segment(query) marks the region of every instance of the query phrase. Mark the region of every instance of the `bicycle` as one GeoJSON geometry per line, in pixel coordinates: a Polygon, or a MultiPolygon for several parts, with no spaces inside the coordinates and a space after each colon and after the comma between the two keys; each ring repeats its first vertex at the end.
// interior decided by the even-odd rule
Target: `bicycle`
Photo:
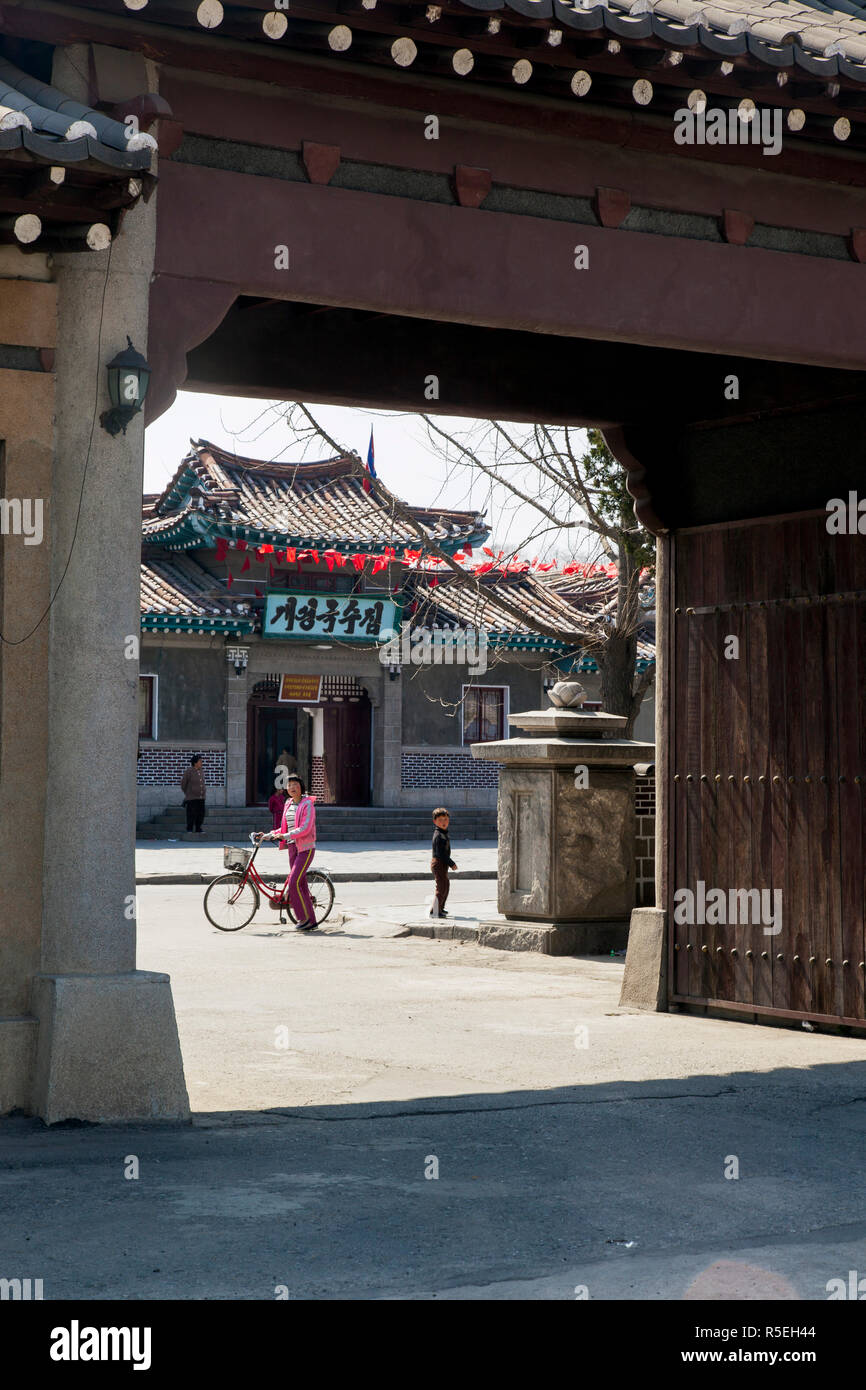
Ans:
{"type": "MultiPolygon", "coordinates": [[[[255,847],[251,852],[241,848],[224,847],[224,866],[231,871],[212,880],[207,889],[204,898],[205,915],[214,927],[222,931],[231,932],[240,930],[250,923],[261,905],[262,894],[280,912],[280,921],[284,908],[293,922],[297,920],[287,901],[283,900],[282,887],[272,890],[265,882],[254,864],[262,841],[254,832],[248,837],[255,847]]],[[[313,868],[306,876],[308,888],[314,905],[316,925],[320,925],[330,914],[334,900],[334,886],[327,871],[313,868]]]]}

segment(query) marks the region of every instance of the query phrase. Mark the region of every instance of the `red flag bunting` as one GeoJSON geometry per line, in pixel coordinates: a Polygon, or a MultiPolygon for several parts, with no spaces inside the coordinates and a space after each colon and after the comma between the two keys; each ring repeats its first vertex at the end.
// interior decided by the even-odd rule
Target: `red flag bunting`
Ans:
{"type": "MultiPolygon", "coordinates": [[[[362,554],[353,554],[351,557],[352,563],[356,571],[360,572],[364,569],[366,561],[366,556],[362,554]]],[[[384,568],[384,562],[374,561],[373,572],[375,574],[377,564],[384,568]]]]}
{"type": "Polygon", "coordinates": [[[250,560],[248,555],[244,560],[244,562],[241,567],[241,571],[242,573],[250,569],[250,560]]]}

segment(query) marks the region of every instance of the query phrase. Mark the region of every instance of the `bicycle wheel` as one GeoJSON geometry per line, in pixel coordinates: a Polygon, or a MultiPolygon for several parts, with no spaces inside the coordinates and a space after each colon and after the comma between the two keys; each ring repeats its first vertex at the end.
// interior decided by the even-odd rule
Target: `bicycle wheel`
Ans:
{"type": "MultiPolygon", "coordinates": [[[[319,925],[326,920],[332,909],[334,898],[334,886],[328,875],[322,870],[311,870],[307,875],[307,884],[314,907],[316,924],[319,925]]],[[[290,907],[289,914],[292,921],[296,923],[298,919],[290,907]]]]}
{"type": "Polygon", "coordinates": [[[207,888],[204,899],[204,911],[211,924],[221,931],[231,932],[240,930],[252,920],[260,904],[259,892],[254,884],[248,881],[241,887],[242,875],[230,873],[214,879],[207,888]]]}

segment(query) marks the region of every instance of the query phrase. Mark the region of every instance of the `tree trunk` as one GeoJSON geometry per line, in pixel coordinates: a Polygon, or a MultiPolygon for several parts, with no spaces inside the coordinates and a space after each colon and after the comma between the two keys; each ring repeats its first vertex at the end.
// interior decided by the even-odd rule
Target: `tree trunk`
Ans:
{"type": "MultiPolygon", "coordinates": [[[[608,637],[597,658],[602,677],[602,701],[604,711],[628,718],[623,736],[631,738],[634,724],[639,711],[642,695],[636,698],[634,692],[637,649],[637,630],[639,614],[639,567],[633,556],[621,542],[618,548],[618,583],[616,620],[608,637]]],[[[627,518],[621,518],[623,526],[627,518]]]]}
{"type": "Polygon", "coordinates": [[[628,722],[623,735],[630,738],[638,710],[634,708],[633,692],[637,638],[635,633],[627,635],[614,631],[597,656],[602,678],[602,706],[607,713],[627,716],[628,722]]]}

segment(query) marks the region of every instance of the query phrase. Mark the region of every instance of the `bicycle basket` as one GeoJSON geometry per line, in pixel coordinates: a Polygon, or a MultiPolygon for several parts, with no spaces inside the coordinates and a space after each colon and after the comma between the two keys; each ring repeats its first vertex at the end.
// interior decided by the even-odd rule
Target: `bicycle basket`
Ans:
{"type": "Polygon", "coordinates": [[[242,872],[247,868],[252,852],[243,848],[224,846],[224,866],[228,869],[242,872]]]}

